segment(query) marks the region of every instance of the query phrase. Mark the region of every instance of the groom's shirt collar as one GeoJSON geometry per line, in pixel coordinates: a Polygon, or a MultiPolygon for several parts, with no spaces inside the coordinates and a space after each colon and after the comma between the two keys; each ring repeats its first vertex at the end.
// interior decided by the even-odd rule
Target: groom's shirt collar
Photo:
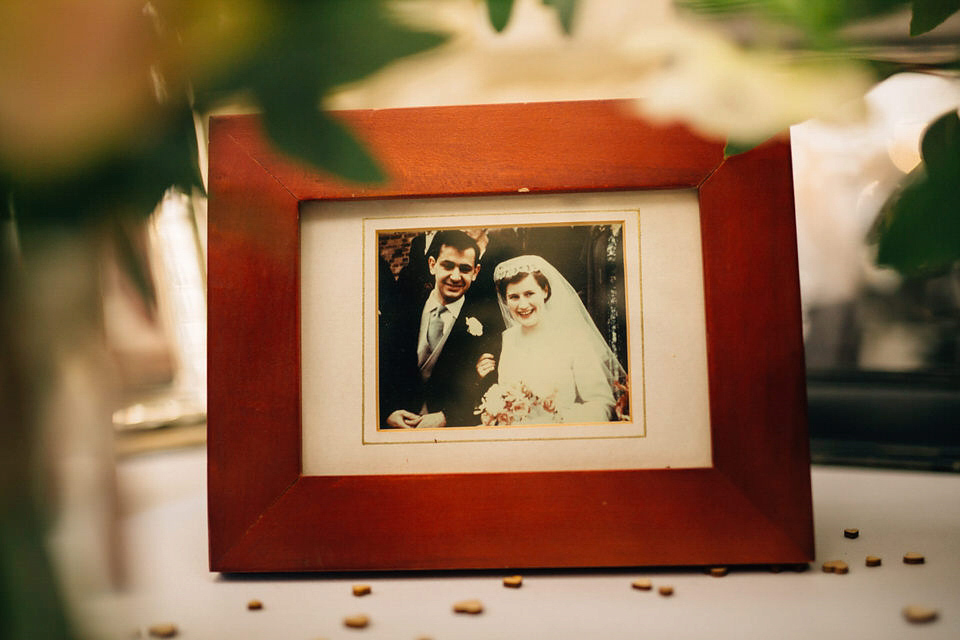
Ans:
{"type": "MultiPolygon", "coordinates": [[[[424,315],[428,314],[434,309],[442,305],[442,302],[435,288],[428,297],[423,310],[424,315]]],[[[452,318],[457,319],[465,301],[465,295],[452,303],[445,305],[447,309],[450,313],[452,318]]]]}
{"type": "MultiPolygon", "coordinates": [[[[422,311],[417,345],[418,363],[422,368],[429,355],[427,351],[427,329],[431,312],[442,304],[435,289],[427,298],[422,311]]],[[[443,338],[438,350],[442,349],[446,337],[450,332],[462,309],[465,299],[463,295],[457,300],[445,306],[449,312],[442,317],[444,324],[443,338]]],[[[426,377],[429,377],[430,371],[426,371],[426,377]]]]}

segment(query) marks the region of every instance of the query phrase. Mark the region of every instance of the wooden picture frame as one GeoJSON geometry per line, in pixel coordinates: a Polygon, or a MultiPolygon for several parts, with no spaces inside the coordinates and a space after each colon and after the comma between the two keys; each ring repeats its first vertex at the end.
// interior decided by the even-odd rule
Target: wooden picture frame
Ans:
{"type": "Polygon", "coordinates": [[[210,125],[208,268],[208,473],[210,569],[226,572],[413,570],[492,568],[657,566],[808,563],[814,554],[801,321],[790,146],[779,140],[725,160],[721,142],[703,140],[682,127],[653,126],[628,113],[623,102],[602,101],[424,108],[338,113],[383,165],[391,179],[382,186],[350,184],[287,160],[268,149],[255,116],[214,117],[210,125]],[[318,476],[302,474],[301,407],[300,205],[303,201],[484,196],[664,189],[696,189],[700,210],[712,466],[701,468],[669,469],[318,476]]]}

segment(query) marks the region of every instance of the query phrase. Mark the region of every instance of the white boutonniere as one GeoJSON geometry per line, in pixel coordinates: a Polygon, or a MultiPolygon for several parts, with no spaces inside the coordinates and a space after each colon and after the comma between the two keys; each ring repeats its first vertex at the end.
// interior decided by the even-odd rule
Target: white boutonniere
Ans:
{"type": "Polygon", "coordinates": [[[479,320],[475,317],[467,317],[466,319],[467,331],[472,335],[478,337],[483,335],[483,326],[479,320]]]}

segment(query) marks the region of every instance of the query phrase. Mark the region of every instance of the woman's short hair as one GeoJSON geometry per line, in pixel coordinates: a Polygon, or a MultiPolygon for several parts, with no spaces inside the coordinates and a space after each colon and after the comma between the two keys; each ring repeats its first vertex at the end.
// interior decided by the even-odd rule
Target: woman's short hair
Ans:
{"type": "Polygon", "coordinates": [[[545,293],[545,301],[550,299],[551,291],[548,279],[538,269],[530,272],[522,271],[496,281],[495,283],[498,294],[502,300],[506,300],[506,289],[508,285],[516,283],[531,275],[540,287],[545,293]]]}

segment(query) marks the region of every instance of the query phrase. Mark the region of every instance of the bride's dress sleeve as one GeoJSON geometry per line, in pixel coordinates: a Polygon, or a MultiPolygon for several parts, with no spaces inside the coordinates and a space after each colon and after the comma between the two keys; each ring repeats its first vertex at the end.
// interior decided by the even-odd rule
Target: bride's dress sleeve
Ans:
{"type": "Polygon", "coordinates": [[[572,367],[577,396],[580,401],[564,410],[564,417],[566,422],[602,422],[610,420],[615,403],[611,386],[602,364],[597,356],[584,344],[580,344],[574,351],[572,367]]]}

